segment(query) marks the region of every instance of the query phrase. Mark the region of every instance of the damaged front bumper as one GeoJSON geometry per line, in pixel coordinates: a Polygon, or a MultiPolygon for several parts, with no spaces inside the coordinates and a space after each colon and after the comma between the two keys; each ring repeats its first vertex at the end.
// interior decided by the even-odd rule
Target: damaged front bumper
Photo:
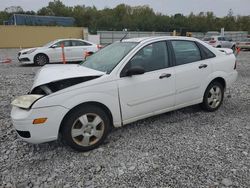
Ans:
{"type": "Polygon", "coordinates": [[[30,143],[37,144],[55,140],[59,137],[58,136],[60,125],[64,116],[65,116],[68,111],[68,109],[64,107],[60,106],[54,106],[41,108],[31,109],[28,110],[13,106],[11,113],[11,116],[12,122],[19,136],[24,140],[30,143]],[[46,118],[46,122],[39,124],[34,124],[34,120],[39,118],[46,118]]]}

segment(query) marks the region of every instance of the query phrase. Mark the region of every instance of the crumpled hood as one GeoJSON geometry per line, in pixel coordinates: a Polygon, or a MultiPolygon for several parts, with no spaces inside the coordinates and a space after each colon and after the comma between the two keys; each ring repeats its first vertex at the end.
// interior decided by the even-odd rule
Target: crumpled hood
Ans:
{"type": "Polygon", "coordinates": [[[104,72],[101,72],[93,69],[87,68],[81,65],[71,64],[58,64],[56,65],[46,65],[39,70],[36,75],[34,81],[32,88],[32,89],[38,86],[52,82],[66,79],[71,78],[83,77],[94,76],[101,76],[105,74],[104,72]]]}

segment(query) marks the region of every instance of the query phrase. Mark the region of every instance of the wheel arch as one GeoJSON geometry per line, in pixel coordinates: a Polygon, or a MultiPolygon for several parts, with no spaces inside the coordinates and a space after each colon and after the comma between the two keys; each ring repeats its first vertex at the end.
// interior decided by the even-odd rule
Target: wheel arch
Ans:
{"type": "Polygon", "coordinates": [[[81,107],[88,105],[92,105],[100,108],[106,112],[110,120],[110,122],[113,124],[110,126],[114,127],[113,118],[113,116],[109,108],[105,105],[99,102],[94,101],[90,101],[88,102],[84,102],[70,109],[65,115],[62,120],[60,124],[59,131],[60,134],[62,130],[62,125],[65,120],[67,117],[69,115],[75,110],[79,108],[83,108],[81,107]]]}
{"type": "Polygon", "coordinates": [[[35,59],[38,55],[42,55],[46,56],[46,57],[48,60],[49,63],[50,61],[49,57],[46,53],[40,52],[38,53],[34,56],[33,61],[35,64],[35,59]]]}
{"type": "Polygon", "coordinates": [[[226,89],[226,82],[224,78],[220,77],[217,77],[215,78],[211,81],[210,82],[208,85],[209,85],[214,82],[220,82],[218,83],[222,84],[223,88],[226,89]]]}
{"type": "Polygon", "coordinates": [[[208,82],[208,83],[204,89],[203,92],[202,96],[204,97],[206,91],[209,85],[214,82],[220,82],[218,83],[222,84],[223,87],[225,92],[226,87],[226,81],[223,77],[217,76],[219,77],[216,77],[210,80],[210,82],[208,82]]]}

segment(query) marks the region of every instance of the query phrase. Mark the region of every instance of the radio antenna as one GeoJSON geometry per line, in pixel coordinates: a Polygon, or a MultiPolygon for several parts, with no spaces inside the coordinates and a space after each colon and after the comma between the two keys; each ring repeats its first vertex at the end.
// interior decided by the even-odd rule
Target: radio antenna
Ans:
{"type": "Polygon", "coordinates": [[[128,33],[127,33],[120,39],[120,43],[121,42],[127,37],[128,33]]]}

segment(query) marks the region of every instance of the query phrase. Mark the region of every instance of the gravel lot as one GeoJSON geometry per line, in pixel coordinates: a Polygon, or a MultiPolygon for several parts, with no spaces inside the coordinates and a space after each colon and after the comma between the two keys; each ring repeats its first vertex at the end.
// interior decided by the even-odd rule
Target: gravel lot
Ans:
{"type": "Polygon", "coordinates": [[[59,142],[54,142],[37,145],[32,145],[24,142],[17,137],[10,120],[10,102],[14,97],[28,92],[32,84],[35,73],[40,67],[22,66],[15,60],[17,50],[0,50],[0,59],[8,56],[14,59],[11,64],[0,64],[0,167],[0,187],[228,187],[250,187],[250,52],[241,52],[238,58],[238,66],[239,76],[238,80],[230,90],[231,98],[227,97],[230,91],[227,91],[224,103],[220,109],[213,113],[201,111],[199,106],[195,106],[157,116],[116,129],[111,133],[104,145],[93,151],[85,153],[78,153],[63,145],[59,142]]]}

